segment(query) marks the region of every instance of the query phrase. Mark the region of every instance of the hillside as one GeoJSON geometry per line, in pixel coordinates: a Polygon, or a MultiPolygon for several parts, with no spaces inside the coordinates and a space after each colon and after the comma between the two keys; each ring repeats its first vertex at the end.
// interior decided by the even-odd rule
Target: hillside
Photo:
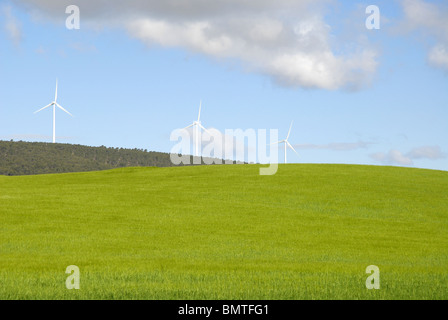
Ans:
{"type": "Polygon", "coordinates": [[[26,175],[75,172],[95,171],[126,167],[148,166],[165,167],[173,166],[168,153],[152,152],[139,149],[107,148],[103,146],[99,147],[93,147],[78,145],[29,142],[0,141],[0,175],[26,175]]]}
{"type": "Polygon", "coordinates": [[[281,165],[275,176],[259,176],[259,165],[239,166],[206,166],[162,168],[127,168],[98,172],[12,177],[0,176],[0,299],[448,299],[448,172],[407,168],[341,165],[281,165]],[[65,268],[70,265],[79,266],[81,274],[81,290],[67,290],[65,268]],[[365,285],[368,265],[378,265],[381,275],[381,290],[367,290],[365,285]]]}

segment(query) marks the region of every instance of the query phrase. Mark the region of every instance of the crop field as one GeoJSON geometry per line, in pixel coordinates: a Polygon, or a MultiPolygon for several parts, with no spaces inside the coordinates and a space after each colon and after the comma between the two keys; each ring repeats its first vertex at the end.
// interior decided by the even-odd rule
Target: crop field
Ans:
{"type": "Polygon", "coordinates": [[[292,164],[279,166],[278,174],[271,176],[259,176],[259,165],[236,165],[159,168],[129,168],[98,172],[12,177],[0,176],[0,299],[448,299],[448,172],[408,168],[347,165],[292,164]],[[74,264],[80,269],[80,290],[66,289],[66,267],[74,264]],[[368,265],[377,265],[380,271],[380,289],[367,290],[366,284],[368,265]]]}

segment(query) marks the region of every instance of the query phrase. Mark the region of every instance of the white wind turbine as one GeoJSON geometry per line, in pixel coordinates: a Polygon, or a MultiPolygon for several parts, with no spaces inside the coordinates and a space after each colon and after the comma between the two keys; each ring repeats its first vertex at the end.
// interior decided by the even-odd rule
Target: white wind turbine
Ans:
{"type": "Polygon", "coordinates": [[[33,113],[35,114],[49,107],[53,106],[53,143],[57,142],[56,141],[56,136],[55,132],[56,128],[56,106],[71,116],[73,116],[71,113],[66,110],[60,105],[57,102],[57,96],[58,82],[56,79],[56,88],[54,101],[48,105],[42,108],[35,112],[33,113]]]}
{"type": "Polygon", "coordinates": [[[200,101],[200,105],[199,110],[198,119],[188,126],[184,128],[184,130],[194,127],[195,131],[194,135],[194,139],[196,143],[195,154],[195,156],[199,156],[199,149],[200,137],[199,132],[200,134],[200,129],[202,129],[208,133],[210,134],[210,133],[206,128],[202,126],[200,119],[201,111],[202,101],[200,101]]]}
{"type": "Polygon", "coordinates": [[[272,144],[271,145],[284,143],[284,162],[286,165],[287,161],[287,147],[291,148],[297,155],[299,155],[297,152],[289,142],[288,140],[290,135],[293,122],[292,121],[286,139],[280,141],[272,144]]]}

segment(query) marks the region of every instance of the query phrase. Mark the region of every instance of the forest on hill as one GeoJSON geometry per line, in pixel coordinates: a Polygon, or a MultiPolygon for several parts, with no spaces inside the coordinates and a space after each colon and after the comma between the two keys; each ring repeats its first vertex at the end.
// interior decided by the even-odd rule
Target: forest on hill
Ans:
{"type": "Polygon", "coordinates": [[[104,170],[125,167],[147,166],[166,167],[175,166],[171,163],[170,154],[139,149],[111,148],[103,146],[99,147],[94,147],[79,145],[68,144],[14,141],[0,141],[0,175],[27,175],[57,173],[80,172],[104,170]]]}

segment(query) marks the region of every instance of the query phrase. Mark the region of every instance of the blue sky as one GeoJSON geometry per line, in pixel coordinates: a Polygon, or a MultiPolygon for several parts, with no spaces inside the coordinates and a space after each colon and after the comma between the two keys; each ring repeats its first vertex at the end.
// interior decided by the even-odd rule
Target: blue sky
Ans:
{"type": "Polygon", "coordinates": [[[288,161],[302,163],[345,163],[399,165],[448,170],[447,122],[448,118],[448,27],[444,26],[447,7],[443,2],[418,0],[362,2],[310,1],[297,0],[297,13],[282,14],[290,4],[286,1],[278,1],[278,8],[264,0],[240,9],[234,0],[232,6],[213,1],[216,9],[196,0],[183,1],[189,9],[157,5],[152,1],[133,1],[125,11],[112,0],[107,8],[87,1],[34,1],[2,1],[0,8],[0,140],[51,141],[52,118],[50,109],[34,115],[33,112],[53,101],[55,80],[59,79],[59,103],[76,116],[72,118],[61,111],[57,113],[57,142],[86,145],[137,148],[169,152],[174,144],[169,138],[172,130],[189,125],[197,116],[199,101],[203,101],[202,120],[204,126],[220,129],[279,129],[279,139],[287,134],[290,122],[295,120],[290,140],[301,156],[288,153],[288,161]],[[365,9],[371,3],[381,9],[381,30],[365,29],[365,9]],[[67,4],[77,4],[81,12],[81,29],[69,31],[65,26],[67,4]],[[205,22],[216,38],[197,37],[197,27],[205,22]],[[320,66],[326,71],[316,78],[317,71],[307,66],[320,66]],[[263,21],[260,28],[251,27],[258,21],[263,21]],[[251,28],[253,32],[245,37],[245,31],[251,28]]]}

